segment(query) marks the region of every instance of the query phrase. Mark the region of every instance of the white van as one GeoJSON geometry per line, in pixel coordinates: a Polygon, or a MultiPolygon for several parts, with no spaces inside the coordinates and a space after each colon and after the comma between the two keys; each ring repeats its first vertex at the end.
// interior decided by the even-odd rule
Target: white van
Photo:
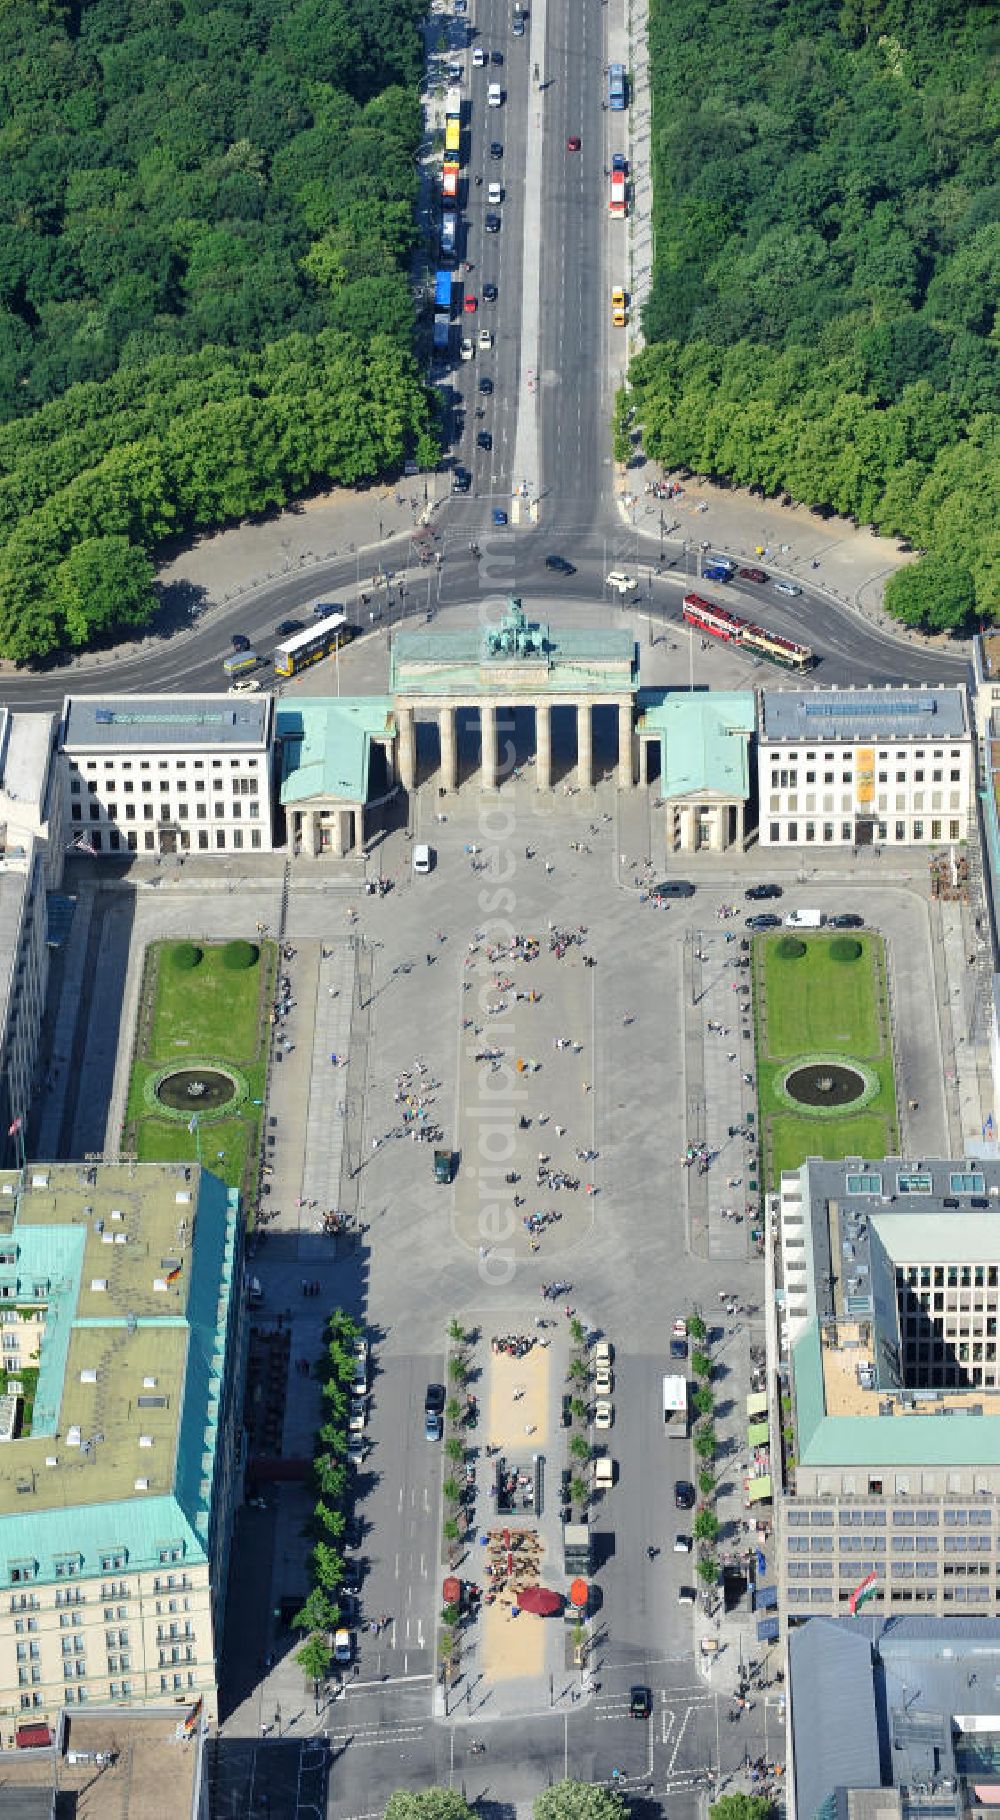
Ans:
{"type": "Polygon", "coordinates": [[[803,908],[790,911],[784,918],[784,925],[789,928],[819,928],[823,926],[826,920],[826,914],[817,908],[803,908]]]}
{"type": "Polygon", "coordinates": [[[229,685],[227,693],[255,692],[260,690],[262,686],[260,680],[254,677],[241,677],[229,685]]]}
{"type": "Polygon", "coordinates": [[[490,83],[488,86],[488,106],[492,108],[500,108],[503,100],[501,85],[498,83],[490,83]]]}
{"type": "Polygon", "coordinates": [[[503,199],[503,188],[501,183],[496,181],[491,181],[488,185],[488,202],[490,206],[501,206],[503,199]]]}
{"type": "Polygon", "coordinates": [[[612,571],[607,575],[605,586],[617,590],[622,595],[636,591],[638,587],[638,578],[621,571],[612,571]]]}
{"type": "Polygon", "coordinates": [[[428,844],[418,844],[414,846],[412,860],[412,867],[414,874],[423,875],[429,874],[432,869],[432,851],[428,844]]]}

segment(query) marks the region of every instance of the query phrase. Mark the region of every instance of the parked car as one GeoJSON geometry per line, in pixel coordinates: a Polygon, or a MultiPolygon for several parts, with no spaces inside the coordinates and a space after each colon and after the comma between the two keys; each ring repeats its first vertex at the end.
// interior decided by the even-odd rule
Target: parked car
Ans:
{"type": "Polygon", "coordinates": [[[613,1426],[614,1414],[613,1404],[606,1400],[596,1402],[594,1414],[594,1423],[595,1429],[602,1431],[610,1430],[613,1426]]]}
{"type": "Polygon", "coordinates": [[[595,1390],[598,1397],[607,1398],[612,1395],[614,1384],[613,1373],[610,1367],[606,1365],[602,1365],[597,1368],[595,1376],[595,1390]]]}
{"type": "Polygon", "coordinates": [[[685,1317],[676,1317],[673,1322],[672,1328],[672,1332],[675,1337],[682,1338],[686,1338],[688,1334],[688,1325],[685,1317]]]}
{"type": "Polygon", "coordinates": [[[684,1338],[676,1337],[672,1337],[669,1344],[669,1352],[672,1359],[682,1360],[687,1358],[688,1354],[688,1341],[684,1338]]]}
{"type": "Polygon", "coordinates": [[[780,917],[771,913],[765,913],[748,916],[746,920],[746,925],[748,929],[759,932],[776,928],[780,926],[780,917]]]}
{"type": "Polygon", "coordinates": [[[746,889],[745,898],[751,901],[757,901],[782,898],[783,893],[782,888],[775,883],[760,883],[746,889]]]}
{"type": "Polygon", "coordinates": [[[695,1503],[695,1492],[691,1482],[681,1479],[675,1482],[674,1491],[674,1497],[675,1507],[679,1509],[691,1509],[695,1503]]]}
{"type": "Polygon", "coordinates": [[[610,1366],[614,1358],[614,1350],[611,1342],[605,1339],[599,1339],[594,1346],[594,1361],[596,1366],[610,1366]]]}
{"type": "Polygon", "coordinates": [[[669,880],[658,883],[650,892],[651,897],[672,898],[685,898],[693,896],[695,891],[695,886],[687,880],[669,880]]]}
{"type": "Polygon", "coordinates": [[[478,432],[476,437],[477,445],[481,450],[488,452],[492,449],[492,435],[490,431],[486,430],[482,430],[478,432]]]}
{"type": "Polygon", "coordinates": [[[855,913],[842,913],[829,919],[829,926],[838,929],[859,929],[864,927],[864,917],[855,913]]]}
{"type": "Polygon", "coordinates": [[[335,1631],[334,1638],[334,1648],[333,1652],[335,1662],[342,1665],[351,1663],[352,1657],[352,1642],[351,1633],[346,1629],[341,1628],[335,1631]]]}
{"type": "Polygon", "coordinates": [[[235,651],[244,651],[252,649],[251,641],[248,636],[240,633],[236,633],[231,636],[231,642],[235,651]]]}
{"type": "Polygon", "coordinates": [[[545,567],[549,570],[565,575],[570,575],[576,572],[574,565],[560,555],[549,554],[545,559],[545,567]]]}
{"type": "Polygon", "coordinates": [[[690,1587],[683,1586],[678,1589],[677,1596],[677,1604],[683,1607],[692,1607],[696,1605],[697,1597],[695,1590],[690,1587]]]}
{"type": "Polygon", "coordinates": [[[691,1552],[692,1546],[692,1538],[685,1534],[679,1533],[675,1535],[673,1546],[673,1552],[686,1554],[691,1552]]]}
{"type": "Polygon", "coordinates": [[[486,214],[484,223],[485,231],[489,234],[494,234],[499,233],[501,224],[501,219],[498,213],[490,212],[486,214]]]}
{"type": "Polygon", "coordinates": [[[445,1387],[440,1384],[430,1383],[427,1387],[424,1410],[425,1420],[425,1438],[434,1441],[441,1440],[443,1432],[443,1416],[445,1405],[445,1387]]]}

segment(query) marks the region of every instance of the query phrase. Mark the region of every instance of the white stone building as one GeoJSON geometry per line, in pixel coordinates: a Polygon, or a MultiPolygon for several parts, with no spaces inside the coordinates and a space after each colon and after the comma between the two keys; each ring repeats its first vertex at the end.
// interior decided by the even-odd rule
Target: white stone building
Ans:
{"type": "Polygon", "coordinates": [[[66,697],[58,742],[64,759],[69,834],[84,849],[101,855],[270,852],[274,845],[271,743],[274,699],[270,694],[239,695],[66,697]]]}
{"type": "Polygon", "coordinates": [[[49,893],[58,887],[62,874],[64,841],[63,798],[55,756],[55,716],[0,708],[0,1148],[13,1152],[19,1132],[9,1135],[11,1125],[20,1118],[23,1127],[30,1113],[48,976],[49,948],[49,893]]]}
{"type": "Polygon", "coordinates": [[[963,687],[860,688],[762,691],[757,756],[759,837],[761,846],[896,846],[949,844],[967,839],[975,795],[975,763],[967,694],[963,687]]]}

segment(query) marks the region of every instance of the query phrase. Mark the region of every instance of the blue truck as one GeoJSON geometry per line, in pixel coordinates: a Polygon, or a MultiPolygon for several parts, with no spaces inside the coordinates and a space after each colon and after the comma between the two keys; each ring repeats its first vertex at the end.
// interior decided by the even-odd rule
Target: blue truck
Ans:
{"type": "Polygon", "coordinates": [[[611,63],[608,69],[608,104],[610,111],[623,111],[626,107],[626,77],[624,65],[617,63],[611,63]]]}
{"type": "Polygon", "coordinates": [[[439,270],[436,274],[434,304],[436,311],[446,311],[450,314],[452,303],[453,274],[447,270],[439,270]]]}
{"type": "Polygon", "coordinates": [[[447,211],[442,214],[440,237],[441,254],[443,258],[455,257],[457,238],[457,220],[454,212],[447,211]]]}

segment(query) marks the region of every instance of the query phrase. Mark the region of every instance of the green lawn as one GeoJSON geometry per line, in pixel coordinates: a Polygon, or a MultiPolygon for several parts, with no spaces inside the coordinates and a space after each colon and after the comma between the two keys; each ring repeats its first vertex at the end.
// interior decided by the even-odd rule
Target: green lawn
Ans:
{"type": "Polygon", "coordinates": [[[824,934],[805,938],[807,954],[792,963],[779,957],[780,936],[767,937],[763,944],[768,1053],[773,1059],[798,1057],[813,1052],[846,1053],[865,1059],[884,1053],[878,1014],[882,959],[881,937],[865,934],[858,937],[863,953],[859,960],[848,965],[830,959],[831,937],[824,934]]]}
{"type": "Polygon", "coordinates": [[[177,943],[153,944],[147,952],[136,1053],[129,1089],[123,1148],[148,1161],[201,1161],[229,1185],[240,1189],[248,1205],[256,1199],[261,1110],[254,1102],[263,1099],[266,1076],[268,1012],[272,1000],[275,959],[273,944],[263,943],[257,965],[239,972],[222,965],[223,944],[203,944],[203,961],[191,971],[180,971],[170,963],[177,943]],[[166,1117],[149,1104],[148,1085],[169,1064],[183,1065],[186,1059],[234,1067],[246,1082],[247,1094],[238,1106],[223,1106],[216,1117],[200,1112],[197,1132],[191,1132],[184,1117],[166,1117]]]}
{"type": "Polygon", "coordinates": [[[784,959],[778,952],[781,934],[754,938],[754,1002],[756,1033],[758,1110],[764,1188],[776,1188],[782,1171],[797,1168],[809,1155],[835,1160],[847,1155],[883,1156],[899,1148],[882,938],[868,933],[859,937],[862,954],[849,964],[830,959],[831,934],[800,934],[807,951],[800,959],[784,959]],[[846,1108],[842,1114],[810,1114],[807,1109],[793,1110],[779,1097],[778,1088],[792,1062],[815,1054],[840,1055],[860,1062],[879,1082],[877,1095],[864,1108],[846,1108]]]}

